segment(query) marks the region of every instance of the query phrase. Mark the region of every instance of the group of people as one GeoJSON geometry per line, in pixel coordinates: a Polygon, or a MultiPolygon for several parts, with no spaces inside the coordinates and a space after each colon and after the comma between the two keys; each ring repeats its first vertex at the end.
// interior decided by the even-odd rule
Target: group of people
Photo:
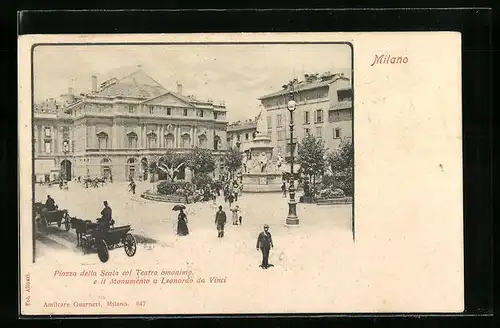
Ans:
{"type": "Polygon", "coordinates": [[[242,189],[242,184],[241,184],[237,182],[239,181],[235,180],[230,181],[225,182],[223,188],[224,197],[224,201],[230,205],[228,206],[232,206],[232,203],[238,201],[238,197],[241,195],[242,189]]]}

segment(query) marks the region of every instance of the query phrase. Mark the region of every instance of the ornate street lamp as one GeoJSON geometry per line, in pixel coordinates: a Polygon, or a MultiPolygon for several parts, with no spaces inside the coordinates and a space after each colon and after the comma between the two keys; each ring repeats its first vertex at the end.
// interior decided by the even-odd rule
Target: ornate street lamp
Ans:
{"type": "Polygon", "coordinates": [[[63,174],[64,180],[68,181],[67,170],[67,165],[68,163],[67,158],[67,154],[69,151],[69,144],[68,140],[64,140],[63,143],[64,162],[65,163],[64,168],[64,176],[63,174]]]}
{"type": "Polygon", "coordinates": [[[292,81],[290,84],[291,91],[290,94],[290,98],[287,104],[287,108],[290,113],[290,125],[289,123],[290,131],[290,145],[291,157],[290,155],[291,163],[291,178],[290,182],[289,191],[290,199],[288,203],[289,208],[288,215],[286,219],[286,225],[299,225],[299,219],[297,215],[296,206],[295,196],[294,177],[294,145],[293,130],[294,126],[293,119],[293,114],[296,108],[296,103],[294,99],[293,86],[292,81]]]}

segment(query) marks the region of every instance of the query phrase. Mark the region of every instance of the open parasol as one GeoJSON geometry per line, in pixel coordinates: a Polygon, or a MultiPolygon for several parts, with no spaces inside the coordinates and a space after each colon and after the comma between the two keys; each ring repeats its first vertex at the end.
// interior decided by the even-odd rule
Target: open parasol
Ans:
{"type": "Polygon", "coordinates": [[[185,205],[179,204],[175,205],[172,209],[174,211],[178,211],[182,209],[182,210],[186,209],[185,205]]]}

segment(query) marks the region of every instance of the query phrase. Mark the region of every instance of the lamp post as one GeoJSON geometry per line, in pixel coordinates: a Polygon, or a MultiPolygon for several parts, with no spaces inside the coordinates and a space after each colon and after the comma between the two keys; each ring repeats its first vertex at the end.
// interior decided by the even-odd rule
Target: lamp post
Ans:
{"type": "Polygon", "coordinates": [[[68,164],[67,158],[67,154],[69,150],[69,144],[68,140],[64,140],[63,143],[64,162],[65,163],[64,168],[64,174],[63,176],[64,180],[68,181],[67,170],[67,162],[68,164]]]}
{"type": "Polygon", "coordinates": [[[296,107],[296,103],[294,99],[293,89],[293,85],[290,84],[291,89],[290,98],[287,104],[287,108],[290,113],[290,125],[289,123],[290,131],[290,145],[291,157],[290,155],[291,163],[291,178],[290,182],[289,191],[290,199],[288,204],[289,208],[288,215],[286,219],[286,225],[299,225],[299,219],[297,215],[296,206],[295,196],[294,177],[294,150],[293,127],[294,129],[293,114],[296,107]]]}

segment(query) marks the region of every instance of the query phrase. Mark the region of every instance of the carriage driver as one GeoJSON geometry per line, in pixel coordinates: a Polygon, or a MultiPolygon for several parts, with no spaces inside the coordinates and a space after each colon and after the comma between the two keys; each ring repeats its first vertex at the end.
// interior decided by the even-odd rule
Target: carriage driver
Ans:
{"type": "Polygon", "coordinates": [[[107,232],[109,229],[110,225],[112,225],[112,210],[109,206],[107,201],[103,201],[104,208],[101,212],[101,216],[102,216],[98,221],[99,226],[99,230],[103,233],[107,232]]]}
{"type": "Polygon", "coordinates": [[[45,209],[48,211],[52,211],[56,210],[56,207],[54,199],[49,195],[48,194],[47,199],[45,205],[45,209]]]}

